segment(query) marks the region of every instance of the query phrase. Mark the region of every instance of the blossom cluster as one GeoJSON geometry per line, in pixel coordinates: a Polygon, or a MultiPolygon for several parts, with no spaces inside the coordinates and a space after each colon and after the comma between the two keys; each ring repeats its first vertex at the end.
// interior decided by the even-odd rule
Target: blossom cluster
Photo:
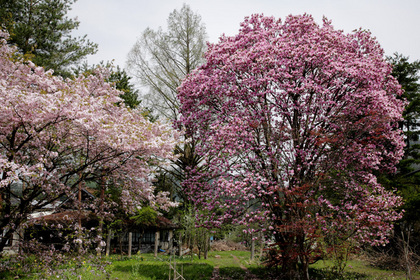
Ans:
{"type": "MultiPolygon", "coordinates": [[[[51,206],[65,195],[76,202],[77,191],[81,182],[102,180],[119,187],[121,193],[119,200],[127,211],[134,211],[142,201],[149,201],[153,206],[166,208],[174,205],[165,193],[155,195],[152,181],[154,169],[174,158],[173,150],[178,140],[178,133],[165,122],[150,122],[138,111],[129,109],[121,101],[121,93],[105,81],[108,74],[106,70],[98,69],[94,74],[87,76],[83,75],[66,80],[27,61],[20,59],[14,48],[7,44],[8,33],[0,32],[0,191],[5,207],[2,212],[5,216],[0,221],[0,230],[8,229],[10,233],[27,220],[29,214],[47,205],[51,206]]],[[[85,206],[96,211],[102,211],[104,215],[110,214],[111,210],[105,210],[104,197],[98,199],[85,206]]]]}
{"type": "Polygon", "coordinates": [[[197,205],[204,206],[211,214],[201,218],[204,225],[219,225],[225,221],[263,224],[262,220],[269,221],[276,240],[284,242],[291,232],[302,235],[304,240],[339,232],[342,238],[352,238],[362,243],[383,244],[392,229],[392,222],[401,217],[396,209],[401,203],[401,199],[378,184],[372,174],[376,170],[395,171],[395,165],[402,156],[403,138],[397,124],[402,118],[404,102],[397,98],[402,92],[397,82],[391,75],[391,67],[385,60],[383,50],[368,31],[357,30],[349,34],[335,29],[327,19],[319,26],[310,15],[288,16],[284,21],[261,15],[254,15],[243,21],[238,36],[221,37],[219,43],[209,45],[205,64],[186,78],[178,90],[181,103],[182,122],[195,139],[200,139],[198,151],[210,168],[193,170],[185,183],[197,205]]]}

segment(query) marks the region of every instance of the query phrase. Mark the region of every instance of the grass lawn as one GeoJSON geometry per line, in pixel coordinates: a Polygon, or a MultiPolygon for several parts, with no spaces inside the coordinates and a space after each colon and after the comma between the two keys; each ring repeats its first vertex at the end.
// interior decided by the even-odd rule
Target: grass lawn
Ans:
{"type": "MultiPolygon", "coordinates": [[[[31,277],[20,277],[19,279],[63,279],[74,280],[78,279],[89,280],[113,279],[126,280],[162,280],[169,279],[169,257],[165,255],[160,255],[155,259],[152,254],[144,254],[140,255],[136,255],[131,258],[114,255],[102,259],[108,263],[105,268],[107,273],[102,272],[90,263],[88,259],[81,264],[69,263],[65,266],[57,269],[57,274],[49,278],[43,276],[38,278],[36,273],[31,277]]],[[[212,278],[214,268],[218,271],[219,279],[242,280],[250,279],[250,275],[265,280],[276,279],[276,271],[259,265],[259,261],[250,261],[250,253],[242,251],[234,251],[214,252],[209,252],[209,256],[207,260],[199,259],[195,256],[192,261],[190,256],[181,257],[176,257],[176,267],[178,272],[181,273],[186,280],[208,280],[212,278]]],[[[358,260],[352,260],[346,265],[344,276],[340,278],[331,274],[327,267],[331,267],[331,262],[325,261],[320,261],[310,267],[310,271],[311,279],[364,279],[369,280],[378,279],[393,279],[400,280],[406,279],[404,271],[390,271],[373,268],[358,260]]],[[[10,276],[10,277],[3,274],[0,279],[18,279],[10,276]]],[[[414,279],[420,280],[420,273],[415,273],[414,279]]],[[[170,279],[174,279],[172,270],[170,279]]]]}
{"type": "MultiPolygon", "coordinates": [[[[344,279],[358,279],[381,280],[407,280],[406,275],[404,271],[386,270],[381,269],[373,267],[360,260],[351,260],[347,262],[343,280],[344,279]]],[[[328,261],[320,261],[315,264],[311,266],[314,274],[322,275],[322,273],[326,267],[331,267],[332,263],[328,261]]],[[[415,272],[417,273],[412,273],[413,279],[420,280],[420,272],[415,272]]]]}
{"type": "MultiPolygon", "coordinates": [[[[198,279],[211,279],[212,273],[215,267],[219,267],[219,274],[221,279],[241,279],[246,280],[247,275],[245,270],[241,266],[246,268],[249,272],[261,279],[267,280],[274,279],[275,271],[266,268],[259,265],[258,261],[250,261],[250,253],[242,251],[227,251],[223,252],[210,252],[207,260],[201,259],[200,261],[196,256],[192,261],[189,256],[182,258],[176,258],[177,269],[187,280],[198,279]]],[[[111,279],[139,279],[143,280],[156,279],[169,279],[169,268],[167,256],[159,256],[159,260],[155,260],[152,254],[144,254],[140,256],[136,256],[129,260],[117,261],[118,257],[114,256],[110,258],[115,259],[108,268],[111,273],[111,279]]],[[[359,260],[353,260],[348,262],[345,271],[343,279],[361,279],[372,280],[376,279],[385,280],[389,279],[402,280],[406,279],[404,271],[391,271],[374,268],[359,260]]],[[[333,263],[326,261],[320,261],[310,267],[311,276],[314,280],[321,279],[337,279],[337,276],[332,276],[328,269],[333,263]]],[[[415,273],[414,279],[420,280],[420,273],[415,273]]]]}
{"type": "MultiPolygon", "coordinates": [[[[116,256],[114,261],[111,256],[112,264],[107,267],[107,271],[110,273],[111,279],[156,279],[169,279],[169,258],[165,256],[161,256],[157,259],[153,259],[153,255],[145,254],[141,256],[136,256],[130,259],[118,260],[120,258],[116,256]]],[[[187,279],[208,279],[212,276],[213,267],[205,262],[196,261],[191,261],[185,258],[181,259],[176,259],[176,269],[187,279]]]]}
{"type": "MultiPolygon", "coordinates": [[[[181,257],[176,257],[176,267],[178,272],[182,274],[184,278],[188,280],[203,279],[210,279],[215,267],[219,268],[221,276],[226,276],[234,274],[238,277],[245,275],[245,272],[240,268],[240,264],[245,265],[249,265],[249,252],[234,251],[236,252],[209,252],[208,260],[200,259],[195,256],[192,261],[190,256],[181,257]],[[233,253],[237,258],[233,258],[233,253]]],[[[169,257],[161,254],[156,260],[152,254],[143,254],[140,256],[135,256],[131,259],[119,260],[120,256],[110,256],[112,263],[108,268],[112,279],[139,279],[143,280],[156,279],[169,279],[169,257]]],[[[233,278],[236,279],[243,279],[241,278],[233,278]]],[[[173,271],[172,276],[173,279],[173,271]]]]}

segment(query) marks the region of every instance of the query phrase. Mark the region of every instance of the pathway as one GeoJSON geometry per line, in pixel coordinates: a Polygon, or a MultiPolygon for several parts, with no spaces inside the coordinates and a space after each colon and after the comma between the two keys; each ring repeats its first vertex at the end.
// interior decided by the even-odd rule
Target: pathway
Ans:
{"type": "MultiPolygon", "coordinates": [[[[243,271],[244,269],[245,275],[245,276],[244,280],[261,280],[261,279],[254,275],[243,265],[242,265],[240,261],[236,256],[232,255],[232,256],[234,260],[243,271]]],[[[214,267],[214,268],[211,280],[228,280],[231,278],[221,278],[218,266],[214,267]]]]}

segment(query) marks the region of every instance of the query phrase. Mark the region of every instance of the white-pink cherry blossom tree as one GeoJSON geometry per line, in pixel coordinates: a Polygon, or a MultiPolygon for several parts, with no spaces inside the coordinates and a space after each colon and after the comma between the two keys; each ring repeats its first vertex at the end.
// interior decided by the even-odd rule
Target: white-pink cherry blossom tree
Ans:
{"type": "MultiPolygon", "coordinates": [[[[0,231],[4,237],[0,242],[1,253],[6,241],[18,228],[26,223],[29,214],[47,205],[51,205],[64,195],[75,198],[80,182],[88,180],[95,180],[102,176],[106,179],[120,184],[121,194],[120,199],[127,212],[133,211],[142,201],[148,201],[152,206],[165,208],[175,205],[162,193],[155,195],[151,181],[154,169],[173,157],[173,152],[177,139],[177,133],[167,124],[158,122],[152,123],[140,114],[123,105],[119,96],[121,93],[105,82],[106,75],[104,71],[86,77],[82,75],[72,80],[57,77],[28,61],[24,62],[15,56],[15,49],[6,43],[7,33],[0,32],[0,215],[0,231]]],[[[98,207],[98,201],[93,201],[89,207],[93,208],[98,207]]],[[[101,208],[103,216],[110,212],[101,208]]]]}

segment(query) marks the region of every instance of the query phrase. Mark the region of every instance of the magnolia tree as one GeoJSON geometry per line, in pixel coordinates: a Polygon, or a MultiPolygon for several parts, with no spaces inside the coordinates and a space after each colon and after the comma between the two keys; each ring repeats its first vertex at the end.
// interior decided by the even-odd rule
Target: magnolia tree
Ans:
{"type": "MultiPolygon", "coordinates": [[[[143,201],[149,201],[153,207],[168,207],[173,205],[163,193],[155,195],[151,182],[153,170],[167,159],[172,159],[177,136],[169,126],[160,122],[152,123],[137,113],[124,106],[119,97],[121,93],[105,82],[105,73],[99,72],[92,76],[80,76],[72,80],[64,80],[29,62],[20,61],[14,56],[15,50],[6,44],[7,33],[0,33],[0,186],[1,199],[0,212],[0,232],[4,235],[0,242],[0,252],[2,252],[7,241],[17,229],[25,224],[30,214],[47,206],[51,206],[64,197],[68,197],[77,204],[77,191],[82,181],[115,182],[120,190],[120,200],[126,211],[132,211],[143,201]]],[[[98,199],[83,207],[92,209],[103,218],[109,213],[103,194],[98,199]]],[[[72,205],[77,209],[81,205],[72,205]]]]}
{"type": "Polygon", "coordinates": [[[333,29],[332,24],[325,19],[321,27],[308,15],[288,17],[283,21],[260,15],[254,15],[242,22],[239,34],[233,37],[221,37],[219,43],[210,45],[205,56],[207,62],[185,79],[179,89],[179,97],[182,104],[182,121],[192,138],[200,139],[199,153],[210,167],[203,172],[194,168],[185,183],[196,202],[209,213],[200,217],[203,226],[218,225],[227,221],[239,223],[269,223],[269,230],[277,249],[273,258],[291,278],[299,266],[307,277],[308,264],[326,250],[323,246],[331,246],[345,240],[352,240],[357,243],[384,244],[392,229],[392,222],[401,216],[394,209],[401,204],[401,199],[378,184],[374,172],[378,170],[394,171],[394,165],[402,157],[403,139],[396,123],[401,120],[404,103],[396,98],[401,92],[400,86],[391,75],[391,67],[384,59],[383,51],[369,32],[361,30],[348,34],[333,29]]]}

